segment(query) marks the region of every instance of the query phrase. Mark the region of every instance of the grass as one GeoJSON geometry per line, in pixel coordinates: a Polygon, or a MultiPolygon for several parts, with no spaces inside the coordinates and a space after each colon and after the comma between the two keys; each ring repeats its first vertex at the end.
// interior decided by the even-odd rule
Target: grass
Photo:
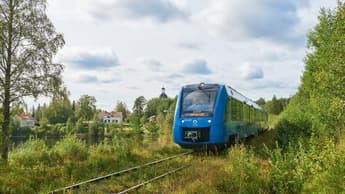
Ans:
{"type": "Polygon", "coordinates": [[[269,114],[267,124],[268,122],[269,129],[271,129],[275,128],[275,127],[279,120],[281,116],[279,115],[269,114]]]}
{"type": "Polygon", "coordinates": [[[42,140],[32,139],[12,151],[11,150],[9,164],[0,164],[0,193],[43,193],[92,178],[124,169],[156,159],[165,157],[169,155],[180,153],[182,150],[175,146],[166,146],[161,144],[156,140],[152,142],[141,139],[133,138],[123,138],[115,137],[97,145],[91,146],[86,146],[85,142],[81,141],[75,136],[69,136],[56,143],[52,148],[48,148],[42,140]]]}

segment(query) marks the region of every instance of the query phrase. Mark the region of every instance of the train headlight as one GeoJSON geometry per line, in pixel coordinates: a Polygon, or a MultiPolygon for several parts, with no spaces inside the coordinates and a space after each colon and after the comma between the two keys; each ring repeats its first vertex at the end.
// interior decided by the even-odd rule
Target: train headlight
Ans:
{"type": "Polygon", "coordinates": [[[208,122],[210,125],[212,121],[209,119],[208,122]]]}
{"type": "Polygon", "coordinates": [[[185,121],[183,120],[181,120],[182,125],[185,121]]]}

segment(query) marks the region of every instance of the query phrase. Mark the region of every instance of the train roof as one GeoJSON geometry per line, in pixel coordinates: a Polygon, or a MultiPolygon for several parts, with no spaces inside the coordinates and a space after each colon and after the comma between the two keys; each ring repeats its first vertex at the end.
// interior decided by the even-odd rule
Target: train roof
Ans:
{"type": "Polygon", "coordinates": [[[220,87],[220,84],[206,83],[208,84],[201,82],[203,83],[195,84],[191,84],[183,86],[183,88],[196,88],[202,85],[203,88],[209,88],[220,87]]]}

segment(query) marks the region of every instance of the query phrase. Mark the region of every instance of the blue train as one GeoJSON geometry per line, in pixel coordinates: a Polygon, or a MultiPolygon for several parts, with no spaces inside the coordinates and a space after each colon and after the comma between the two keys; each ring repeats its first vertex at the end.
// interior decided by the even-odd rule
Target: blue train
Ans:
{"type": "Polygon", "coordinates": [[[176,106],[174,123],[173,128],[173,141],[184,148],[211,148],[232,144],[236,141],[254,135],[267,128],[267,114],[264,109],[248,98],[244,96],[229,86],[218,84],[209,84],[201,83],[183,86],[180,91],[176,106]]]}

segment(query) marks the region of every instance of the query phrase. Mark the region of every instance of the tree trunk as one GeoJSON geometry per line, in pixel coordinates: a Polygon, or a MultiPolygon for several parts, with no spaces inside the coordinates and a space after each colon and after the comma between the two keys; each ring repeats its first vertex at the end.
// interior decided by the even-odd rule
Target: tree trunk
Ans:
{"type": "MultiPolygon", "coordinates": [[[[8,158],[9,144],[9,137],[10,117],[10,93],[10,89],[11,83],[10,79],[11,67],[10,63],[7,64],[5,79],[4,95],[3,108],[3,120],[4,118],[2,125],[2,151],[1,156],[4,161],[7,162],[8,158]]],[[[11,55],[8,56],[8,61],[12,60],[11,59],[11,55]]]]}
{"type": "Polygon", "coordinates": [[[11,96],[10,92],[11,84],[11,75],[12,53],[12,49],[13,27],[13,19],[14,9],[13,0],[9,0],[9,19],[7,28],[8,32],[8,40],[7,55],[6,64],[4,85],[4,89],[3,110],[3,120],[4,118],[2,125],[2,145],[1,156],[4,161],[7,162],[8,158],[9,146],[10,141],[9,140],[10,117],[10,112],[11,96]]]}
{"type": "Polygon", "coordinates": [[[9,142],[9,134],[10,116],[10,104],[8,96],[7,99],[6,96],[9,95],[9,90],[7,87],[5,93],[5,99],[3,103],[3,117],[4,119],[2,125],[2,151],[1,155],[2,159],[6,162],[8,160],[9,142]]]}

